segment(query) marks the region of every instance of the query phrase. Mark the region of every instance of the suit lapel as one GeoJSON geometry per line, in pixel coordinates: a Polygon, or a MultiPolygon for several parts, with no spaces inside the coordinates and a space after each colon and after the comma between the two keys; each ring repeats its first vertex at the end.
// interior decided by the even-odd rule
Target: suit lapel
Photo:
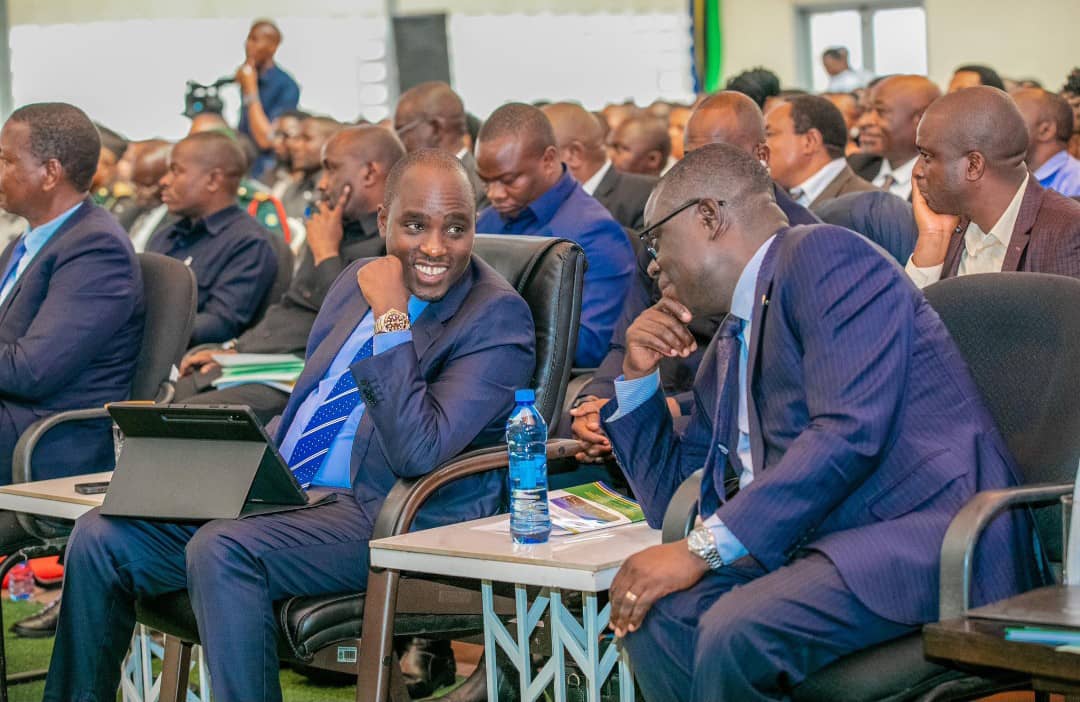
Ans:
{"type": "Polygon", "coordinates": [[[612,165],[598,184],[592,196],[596,198],[605,197],[614,192],[617,184],[618,177],[618,173],[612,165]]]}
{"type": "Polygon", "coordinates": [[[839,195],[850,176],[854,175],[849,166],[845,165],[845,167],[825,188],[809,206],[811,209],[824,202],[833,199],[839,195]]]}
{"type": "Polygon", "coordinates": [[[752,317],[750,347],[748,351],[747,377],[747,406],[749,423],[753,469],[756,476],[764,466],[764,443],[760,421],[754,397],[763,325],[768,309],[768,303],[775,269],[777,252],[782,246],[787,229],[776,233],[776,238],[764,257],[756,284],[754,309],[752,317]]]}
{"type": "Polygon", "coordinates": [[[1002,266],[1002,272],[1014,272],[1020,270],[1020,262],[1029,243],[1031,235],[1042,201],[1045,191],[1034,178],[1030,176],[1013,231],[1010,238],[1009,245],[1002,266]]]}
{"type": "MultiPolygon", "coordinates": [[[[64,234],[75,226],[88,212],[92,205],[88,196],[79,207],[48,240],[45,244],[35,255],[13,286],[10,292],[0,307],[0,323],[3,322],[23,284],[44,259],[44,255],[64,234]]],[[[5,251],[0,269],[3,270],[13,251],[14,244],[5,251]]]]}
{"type": "Polygon", "coordinates": [[[964,234],[970,221],[966,218],[962,218],[950,238],[942,268],[942,278],[953,277],[958,274],[961,253],[964,245],[964,234]]]}

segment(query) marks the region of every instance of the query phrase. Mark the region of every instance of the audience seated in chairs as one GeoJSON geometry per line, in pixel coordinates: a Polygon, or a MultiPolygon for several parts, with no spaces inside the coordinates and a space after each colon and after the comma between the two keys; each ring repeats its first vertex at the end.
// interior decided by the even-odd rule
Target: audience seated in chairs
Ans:
{"type": "Polygon", "coordinates": [[[538,108],[518,103],[511,103],[496,110],[480,129],[477,147],[478,175],[485,182],[491,206],[479,214],[476,228],[482,233],[551,236],[567,238],[584,248],[588,262],[582,304],[581,325],[574,362],[581,367],[595,367],[603,359],[624,298],[632,282],[634,263],[633,249],[624,231],[603,207],[581,189],[561,162],[551,124],[538,108]]]}
{"type": "MultiPolygon", "coordinates": [[[[975,492],[1014,484],[1013,465],[967,369],[941,321],[899,268],[854,233],[827,224],[790,228],[774,200],[766,170],[739,149],[717,144],[690,153],[661,181],[646,213],[649,221],[668,221],[652,238],[653,265],[666,297],[642,314],[627,331],[627,349],[615,400],[602,409],[604,428],[650,524],[659,526],[669,501],[684,478],[704,465],[700,512],[704,523],[686,539],[641,551],[625,562],[611,586],[611,624],[629,652],[640,687],[649,701],[784,699],[808,674],[853,651],[904,635],[937,616],[937,580],[942,539],[952,517],[975,492]],[[729,314],[709,348],[694,386],[696,410],[685,433],[676,436],[659,384],[659,359],[692,352],[696,343],[686,327],[694,315],[729,314]]],[[[979,602],[996,600],[1031,586],[1010,564],[1035,562],[1025,512],[996,521],[981,541],[976,580],[979,602]]]]}
{"type": "Polygon", "coordinates": [[[1023,116],[1028,132],[1027,164],[1042,187],[1052,189],[1068,197],[1080,196],[1080,160],[1070,155],[1067,147],[1074,130],[1074,117],[1072,109],[1065,98],[1040,88],[1024,88],[1010,95],[1023,116]]]}
{"type": "Polygon", "coordinates": [[[404,149],[391,131],[369,125],[343,129],[329,139],[323,154],[323,176],[319,183],[320,199],[317,210],[308,221],[308,235],[299,266],[287,292],[267,310],[262,319],[225,348],[219,345],[190,352],[181,365],[181,377],[177,384],[177,401],[201,404],[248,404],[262,421],[268,422],[283,411],[289,398],[287,393],[267,385],[251,383],[220,390],[213,389],[211,383],[220,376],[220,370],[213,360],[214,355],[224,353],[304,353],[312,326],[330,288],[344,269],[356,260],[385,255],[385,246],[376,221],[377,209],[384,199],[387,174],[404,154],[404,149]]]}
{"type": "MultiPolygon", "coordinates": [[[[120,663],[133,631],[135,597],[187,588],[190,594],[208,662],[213,695],[218,699],[281,700],[273,601],[291,595],[362,591],[367,578],[367,541],[380,506],[399,476],[420,476],[470,447],[499,440],[515,391],[533,376],[535,335],[529,307],[505,280],[471,253],[474,231],[474,194],[463,167],[450,153],[423,149],[404,158],[389,175],[379,221],[390,255],[349,265],[327,296],[311,334],[308,362],[284,413],[269,429],[302,485],[323,485],[336,491],[336,500],[297,511],[196,525],[107,518],[93,511],[78,520],[68,548],[64,599],[45,700],[112,699],[119,683],[120,663]]],[[[418,529],[493,514],[503,498],[504,476],[492,473],[456,482],[425,505],[418,518],[418,529]]]]}
{"type": "Polygon", "coordinates": [[[198,285],[198,309],[191,344],[223,342],[236,337],[250,325],[275,279],[278,263],[268,232],[237,206],[235,193],[245,170],[246,160],[235,140],[218,132],[204,132],[187,137],[173,148],[170,155],[169,171],[163,180],[162,200],[180,220],[154,234],[145,250],[183,260],[194,271],[198,285]]]}
{"type": "MultiPolygon", "coordinates": [[[[100,139],[94,125],[80,109],[64,103],[38,103],[15,110],[0,132],[0,207],[29,221],[29,228],[0,255],[0,469],[0,484],[10,484],[12,453],[20,433],[40,418],[62,411],[100,407],[105,403],[127,399],[139,350],[144,318],[143,286],[138,262],[128,238],[113,216],[89,200],[89,187],[99,159],[100,139]]],[[[35,476],[49,478],[88,472],[112,465],[113,451],[108,422],[85,422],[59,428],[48,434],[35,465],[35,476]]]]}
{"type": "Polygon", "coordinates": [[[134,191],[134,204],[135,214],[127,232],[137,253],[142,253],[155,231],[167,221],[168,208],[161,200],[162,187],[161,182],[168,171],[169,156],[172,146],[169,142],[162,140],[154,140],[149,142],[142,142],[133,163],[132,184],[134,191]]]}
{"type": "Polygon", "coordinates": [[[297,253],[301,252],[305,235],[305,224],[306,210],[316,204],[318,193],[318,184],[321,178],[321,167],[323,147],[334,133],[341,129],[342,125],[332,118],[315,116],[309,116],[301,122],[299,132],[295,137],[288,140],[288,148],[295,179],[290,182],[278,198],[282,204],[289,221],[290,236],[290,247],[297,253]]]}
{"type": "Polygon", "coordinates": [[[919,288],[945,278],[984,272],[1025,271],[1080,277],[1080,204],[1038,184],[1027,167],[1028,135],[1022,115],[1008,95],[994,87],[974,87],[944,96],[929,107],[918,126],[918,146],[922,156],[913,170],[917,187],[914,199],[914,210],[919,236],[906,271],[919,288]]]}

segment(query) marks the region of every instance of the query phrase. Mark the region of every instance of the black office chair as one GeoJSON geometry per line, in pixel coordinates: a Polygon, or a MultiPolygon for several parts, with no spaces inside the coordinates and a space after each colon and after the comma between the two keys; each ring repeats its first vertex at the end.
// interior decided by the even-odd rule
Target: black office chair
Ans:
{"type": "MultiPolygon", "coordinates": [[[[1051,564],[1062,560],[1060,510],[1055,507],[1058,496],[1071,491],[1080,452],[1080,298],[1080,280],[1043,274],[993,273],[948,279],[927,288],[926,296],[953,336],[1020,470],[1020,480],[1027,487],[976,495],[954,521],[943,545],[940,618],[959,617],[967,607],[970,575],[966,569],[967,528],[992,513],[988,505],[995,500],[999,509],[1027,501],[1044,507],[1035,514],[1038,533],[1051,564]]],[[[845,657],[812,675],[791,692],[795,702],[849,702],[971,699],[1025,686],[1026,681],[1018,676],[987,671],[954,670],[925,659],[920,634],[916,633],[845,657]]],[[[664,518],[663,537],[666,542],[683,539],[695,521],[701,476],[696,473],[679,488],[664,518]]]]}
{"type": "Polygon", "coordinates": [[[278,302],[290,287],[293,275],[294,265],[294,255],[291,249],[284,239],[272,233],[268,233],[267,237],[271,244],[274,251],[277,263],[277,272],[273,283],[260,304],[258,309],[249,326],[253,326],[261,320],[269,306],[278,302]]]}
{"type": "MultiPolygon", "coordinates": [[[[197,297],[196,281],[191,270],[180,261],[154,253],[138,254],[144,288],[145,320],[139,354],[136,360],[130,400],[168,402],[172,399],[173,388],[169,378],[173,366],[179,362],[194,325],[197,297]]],[[[66,542],[72,526],[70,521],[4,511],[0,513],[0,533],[5,534],[0,553],[10,555],[0,567],[0,579],[14,565],[27,559],[58,554],[66,542]]],[[[58,413],[35,422],[20,437],[13,452],[12,483],[33,482],[33,456],[35,449],[49,431],[61,423],[107,419],[109,415],[104,407],[58,413]]],[[[12,677],[11,682],[27,682],[42,677],[39,673],[12,677]]],[[[0,665],[3,661],[2,642],[0,638],[0,665]]],[[[0,680],[5,671],[0,668],[0,680]]],[[[101,466],[105,471],[112,466],[101,466]]]]}
{"type": "MultiPolygon", "coordinates": [[[[372,570],[366,593],[347,593],[315,597],[295,597],[276,604],[281,629],[279,648],[280,657],[312,667],[356,675],[359,648],[360,681],[357,698],[386,700],[391,691],[391,676],[397,696],[403,692],[392,649],[394,636],[449,638],[482,631],[481,603],[476,583],[449,580],[434,582],[418,578],[401,578],[398,572],[372,570]],[[353,659],[343,664],[342,656],[353,659]]],[[[532,381],[539,411],[550,424],[561,408],[575,350],[586,261],[581,247],[563,239],[517,236],[478,235],[473,250],[511,282],[531,307],[536,329],[536,367],[532,381]]],[[[506,447],[501,445],[466,453],[418,479],[399,480],[388,496],[377,519],[372,539],[408,532],[419,508],[438,488],[463,477],[506,467],[506,447]]],[[[198,642],[197,628],[186,591],[137,602],[138,621],[167,635],[160,699],[180,702],[186,697],[191,645],[198,642]]],[[[552,460],[572,455],[577,442],[552,441],[548,453],[552,460]]]]}

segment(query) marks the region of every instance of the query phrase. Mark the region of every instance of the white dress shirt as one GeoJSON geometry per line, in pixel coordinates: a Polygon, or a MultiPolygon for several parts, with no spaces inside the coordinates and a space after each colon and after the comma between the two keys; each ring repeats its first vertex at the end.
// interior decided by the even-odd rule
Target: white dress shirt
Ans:
{"type": "Polygon", "coordinates": [[[613,165],[611,160],[607,159],[601,168],[582,184],[582,188],[588,195],[592,196],[599,184],[613,165]]]}
{"type": "Polygon", "coordinates": [[[907,162],[893,169],[888,159],[883,159],[879,172],[872,182],[875,187],[883,188],[889,175],[893,177],[893,183],[889,188],[889,192],[906,200],[911,196],[913,171],[918,155],[907,162]]]}
{"type": "Polygon", "coordinates": [[[132,225],[129,234],[136,253],[144,252],[147,244],[153,234],[164,219],[168,212],[168,208],[164,203],[139,216],[132,225]]]}
{"type": "MultiPolygon", "coordinates": [[[[970,222],[964,234],[964,247],[960,255],[958,276],[1001,271],[1030,177],[1026,175],[1024,180],[1006,209],[989,233],[984,232],[974,221],[970,222]]],[[[917,267],[909,257],[905,270],[914,283],[921,289],[941,279],[944,263],[926,267],[917,267]]]]}
{"type": "Polygon", "coordinates": [[[804,207],[808,207],[844,169],[847,164],[846,158],[840,157],[829,162],[808,179],[791,190],[790,194],[795,201],[804,207]]]}

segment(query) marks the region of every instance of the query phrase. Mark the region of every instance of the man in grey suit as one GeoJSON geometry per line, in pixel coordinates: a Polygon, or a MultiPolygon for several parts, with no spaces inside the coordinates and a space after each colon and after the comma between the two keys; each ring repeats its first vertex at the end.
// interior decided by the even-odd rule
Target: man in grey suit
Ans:
{"type": "Polygon", "coordinates": [[[485,186],[476,175],[476,162],[466,138],[468,134],[466,113],[462,100],[447,83],[440,81],[428,81],[417,85],[402,93],[396,107],[393,121],[394,129],[409,153],[422,148],[436,148],[454,154],[464,166],[476,193],[476,205],[478,211],[488,205],[485,186]]]}
{"type": "Polygon", "coordinates": [[[599,201],[623,227],[635,230],[643,228],[645,205],[657,181],[657,177],[621,172],[615,168],[604,147],[604,130],[597,117],[576,103],[561,102],[548,105],[542,109],[554,129],[560,157],[573,177],[580,183],[585,191],[599,201]]]}
{"type": "Polygon", "coordinates": [[[810,95],[800,95],[787,100],[770,111],[766,116],[766,138],[770,151],[770,171],[775,181],[785,188],[796,202],[812,209],[843,194],[875,190],[874,186],[854,173],[843,156],[848,136],[842,113],[826,98],[810,95]]]}

